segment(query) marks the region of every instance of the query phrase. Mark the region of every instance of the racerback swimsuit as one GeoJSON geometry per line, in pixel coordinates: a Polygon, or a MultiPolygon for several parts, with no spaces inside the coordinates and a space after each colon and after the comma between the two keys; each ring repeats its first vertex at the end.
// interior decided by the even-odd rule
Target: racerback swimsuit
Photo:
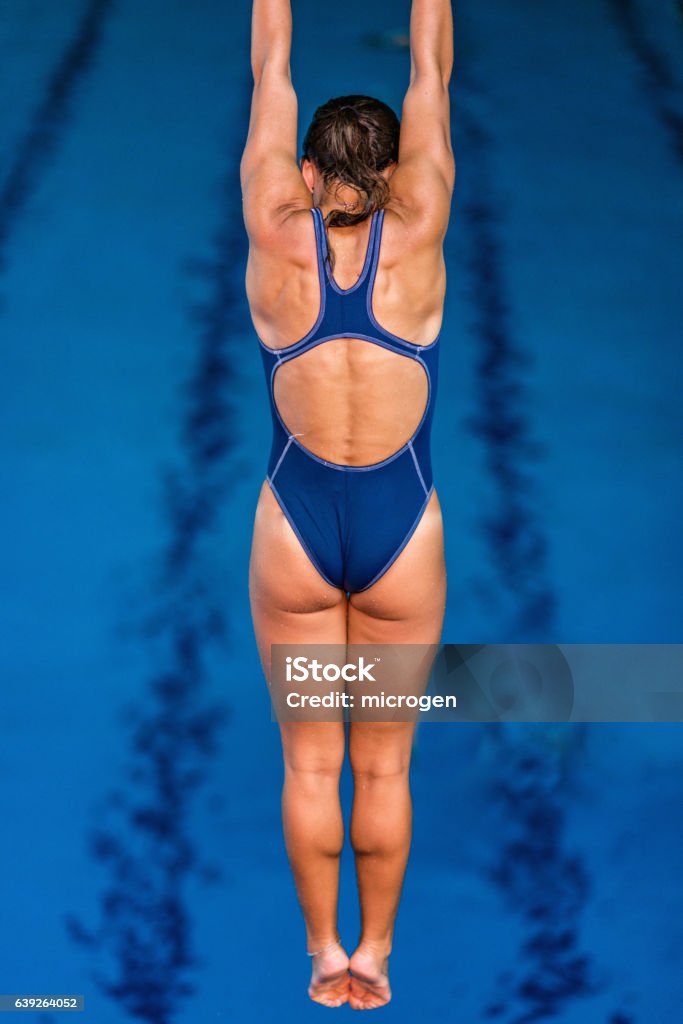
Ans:
{"type": "Polygon", "coordinates": [[[269,486],[313,565],[327,582],[349,594],[366,590],[386,572],[409,541],[420,520],[434,488],[430,454],[430,434],[437,388],[439,336],[428,346],[410,343],[379,326],[372,312],[372,294],[378,264],[385,210],[373,213],[363,271],[353,287],[340,289],[330,271],[323,215],[316,206],[311,210],[314,221],[321,298],[318,318],[312,329],[300,340],[284,348],[272,349],[259,339],[267,383],[274,433],[267,472],[269,486]],[[273,384],[278,367],[319,345],[338,338],[355,338],[383,347],[421,364],[427,374],[428,396],[425,410],[414,434],[400,449],[380,462],[358,467],[330,462],[312,453],[288,430],[275,403],[273,384]]]}

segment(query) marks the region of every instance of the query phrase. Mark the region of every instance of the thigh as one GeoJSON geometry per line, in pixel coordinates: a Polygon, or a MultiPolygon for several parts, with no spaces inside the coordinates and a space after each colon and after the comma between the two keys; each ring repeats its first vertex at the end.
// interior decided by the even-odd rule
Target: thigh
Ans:
{"type": "Polygon", "coordinates": [[[249,569],[249,592],[253,627],[266,678],[270,679],[270,646],[274,643],[319,643],[342,644],[346,642],[348,600],[344,591],[334,587],[321,577],[307,555],[273,495],[268,483],[264,481],[256,511],[249,569]]]}
{"type": "MultiPolygon", "coordinates": [[[[348,619],[348,643],[417,644],[439,644],[446,602],[446,574],[441,510],[437,495],[434,491],[422,518],[409,542],[387,572],[370,589],[350,596],[348,619]]],[[[416,721],[391,721],[388,716],[386,721],[352,721],[349,730],[349,754],[354,773],[380,776],[408,770],[416,721]]],[[[392,681],[397,690],[422,692],[424,682],[422,678],[402,683],[397,677],[392,681]]],[[[406,659],[406,672],[411,675],[410,659],[406,659]]]]}
{"type": "Polygon", "coordinates": [[[434,490],[420,522],[405,548],[384,575],[369,589],[352,595],[349,601],[347,643],[388,643],[436,644],[440,641],[446,598],[446,573],[441,510],[437,495],[434,490]]]}
{"type": "MultiPolygon", "coordinates": [[[[266,681],[271,682],[271,643],[299,643],[346,644],[347,598],[345,593],[327,583],[313,566],[273,495],[268,483],[264,482],[256,510],[249,571],[249,592],[254,631],[266,681]]],[[[285,764],[296,771],[335,772],[340,771],[344,750],[344,721],[316,721],[286,722],[279,722],[285,764]]]]}

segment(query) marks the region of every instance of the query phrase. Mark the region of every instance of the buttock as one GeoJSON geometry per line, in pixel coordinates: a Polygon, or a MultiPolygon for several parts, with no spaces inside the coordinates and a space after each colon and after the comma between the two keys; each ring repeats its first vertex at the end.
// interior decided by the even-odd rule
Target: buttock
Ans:
{"type": "Polygon", "coordinates": [[[425,479],[412,450],[408,448],[378,467],[348,469],[330,465],[314,459],[295,445],[291,445],[268,478],[272,491],[295,534],[315,567],[326,582],[349,593],[361,592],[374,584],[397,558],[416,528],[432,493],[433,485],[425,479]]]}

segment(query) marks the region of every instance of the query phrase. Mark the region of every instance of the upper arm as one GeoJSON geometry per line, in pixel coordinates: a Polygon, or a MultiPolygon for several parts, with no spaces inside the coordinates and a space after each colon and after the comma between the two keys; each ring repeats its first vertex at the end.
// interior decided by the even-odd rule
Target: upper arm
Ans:
{"type": "Polygon", "coordinates": [[[290,212],[311,206],[311,198],[302,176],[297,160],[297,99],[288,71],[266,67],[254,83],[248,135],[240,166],[244,221],[251,239],[267,239],[279,228],[290,212]]]}
{"type": "Polygon", "coordinates": [[[448,222],[452,194],[455,181],[455,162],[451,144],[450,123],[450,103],[448,83],[436,68],[414,74],[404,99],[399,140],[399,153],[397,166],[390,179],[391,193],[408,213],[414,212],[425,226],[444,233],[448,222]]]}

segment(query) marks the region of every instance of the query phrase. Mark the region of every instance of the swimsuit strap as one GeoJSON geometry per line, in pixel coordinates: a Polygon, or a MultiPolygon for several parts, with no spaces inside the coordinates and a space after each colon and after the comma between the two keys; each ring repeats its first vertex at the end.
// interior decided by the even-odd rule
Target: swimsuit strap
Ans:
{"type": "Polygon", "coordinates": [[[334,279],[329,262],[329,248],[323,214],[319,207],[312,207],[316,238],[316,246],[319,262],[324,266],[325,276],[320,282],[326,286],[330,285],[342,295],[349,294],[356,291],[361,284],[372,276],[376,266],[379,250],[377,242],[379,234],[378,229],[378,217],[384,211],[374,211],[371,217],[371,224],[364,261],[360,276],[350,288],[344,289],[340,288],[334,279]]]}
{"type": "Polygon", "coordinates": [[[324,270],[328,257],[328,247],[325,228],[322,213],[318,207],[312,207],[311,212],[313,216],[319,272],[321,272],[320,283],[324,288],[325,280],[324,270]]]}
{"type": "Polygon", "coordinates": [[[380,245],[385,212],[384,207],[372,214],[372,225],[369,242],[369,249],[371,254],[368,277],[368,288],[371,288],[376,275],[380,252],[380,245]]]}
{"type": "MultiPolygon", "coordinates": [[[[372,213],[364,263],[360,276],[349,288],[341,289],[335,280],[329,266],[329,250],[322,211],[317,207],[311,207],[314,222],[320,293],[320,316],[315,326],[306,337],[295,344],[297,353],[305,351],[309,346],[339,337],[356,337],[381,344],[401,354],[417,358],[426,351],[436,353],[438,338],[426,345],[411,343],[387,330],[376,321],[372,308],[372,297],[379,264],[385,214],[384,207],[372,213]]],[[[431,372],[431,365],[426,369],[431,372]]]]}

